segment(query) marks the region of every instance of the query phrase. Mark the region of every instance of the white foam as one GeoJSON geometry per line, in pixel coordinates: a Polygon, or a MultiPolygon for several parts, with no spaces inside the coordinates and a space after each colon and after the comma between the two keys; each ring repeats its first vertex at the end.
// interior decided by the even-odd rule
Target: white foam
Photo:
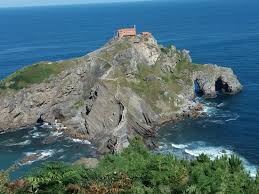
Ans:
{"type": "Polygon", "coordinates": [[[5,146],[22,146],[31,144],[31,141],[29,140],[24,140],[26,141],[15,143],[10,143],[5,146]]]}
{"type": "Polygon", "coordinates": [[[33,127],[33,128],[30,132],[29,130],[29,134],[32,134],[33,132],[38,130],[38,128],[37,127],[33,127]]]}
{"type": "Polygon", "coordinates": [[[52,127],[49,123],[45,123],[39,127],[47,129],[52,129],[52,127]]]}
{"type": "Polygon", "coordinates": [[[67,138],[70,140],[76,143],[86,144],[90,145],[91,143],[91,142],[87,140],[83,140],[79,139],[67,138]]]}
{"type": "Polygon", "coordinates": [[[35,152],[29,152],[25,153],[26,157],[29,157],[35,155],[39,155],[39,157],[38,157],[34,160],[30,160],[25,163],[21,164],[20,162],[20,165],[29,165],[37,161],[44,160],[48,159],[49,158],[55,154],[55,150],[47,149],[49,150],[39,150],[35,152]]]}
{"type": "Polygon", "coordinates": [[[235,154],[230,150],[226,149],[222,147],[199,147],[195,149],[187,149],[183,150],[188,154],[196,157],[202,154],[206,154],[208,156],[212,159],[215,159],[221,157],[225,155],[229,156],[233,154],[235,154]]]}
{"type": "Polygon", "coordinates": [[[44,159],[45,158],[46,160],[46,157],[50,157],[54,155],[55,151],[53,150],[43,150],[41,153],[42,157],[40,157],[40,159],[44,159]]]}
{"type": "Polygon", "coordinates": [[[218,103],[217,107],[220,108],[225,106],[225,103],[224,102],[219,104],[218,103]]]}
{"type": "MultiPolygon", "coordinates": [[[[174,153],[174,151],[171,147],[176,148],[180,151],[186,152],[185,153],[194,157],[197,157],[202,154],[206,154],[210,159],[214,160],[223,156],[225,156],[229,157],[232,155],[237,155],[236,153],[229,149],[222,146],[209,146],[206,142],[200,141],[195,141],[197,142],[193,142],[186,144],[177,144],[171,143],[172,147],[168,146],[168,144],[161,142],[159,147],[159,151],[157,152],[164,153],[174,153]]],[[[245,169],[249,172],[251,177],[256,177],[257,171],[257,167],[254,165],[250,163],[243,157],[239,155],[240,160],[242,161],[245,169]]]]}
{"type": "Polygon", "coordinates": [[[204,112],[210,117],[216,114],[218,110],[216,107],[210,106],[204,106],[204,108],[202,112],[204,112]]]}
{"type": "Polygon", "coordinates": [[[164,147],[160,145],[158,148],[161,149],[165,148],[164,147]]]}
{"type": "Polygon", "coordinates": [[[188,147],[188,145],[180,144],[173,144],[172,142],[171,146],[178,149],[183,149],[188,147]]]}
{"type": "MultiPolygon", "coordinates": [[[[236,153],[229,149],[224,148],[226,147],[218,146],[220,147],[207,146],[206,143],[196,142],[194,142],[190,144],[191,145],[189,146],[194,148],[190,148],[184,149],[184,152],[195,157],[197,157],[202,154],[205,154],[210,157],[210,159],[214,160],[223,156],[225,156],[229,157],[232,155],[237,155],[236,153]]],[[[241,161],[242,161],[245,168],[250,174],[251,177],[255,177],[257,172],[257,167],[254,165],[250,163],[243,157],[239,155],[238,155],[241,161]]]]}
{"type": "Polygon", "coordinates": [[[36,132],[32,134],[32,138],[38,138],[47,136],[48,135],[41,132],[36,132]]]}
{"type": "Polygon", "coordinates": [[[231,121],[235,121],[241,116],[237,115],[235,117],[225,120],[227,122],[231,121]]]}
{"type": "Polygon", "coordinates": [[[217,109],[218,104],[213,102],[206,101],[205,99],[201,98],[196,98],[197,101],[203,104],[203,110],[199,112],[203,112],[205,113],[210,117],[214,115],[218,112],[219,109],[217,109]]]}
{"type": "Polygon", "coordinates": [[[250,163],[244,158],[239,156],[243,163],[244,167],[250,174],[250,176],[255,178],[257,174],[257,167],[254,165],[250,163]]]}
{"type": "Polygon", "coordinates": [[[73,145],[66,145],[64,144],[63,146],[68,148],[72,146],[73,145]]]}
{"type": "Polygon", "coordinates": [[[56,131],[52,131],[51,134],[53,136],[59,137],[63,135],[63,132],[56,131]]]}
{"type": "Polygon", "coordinates": [[[58,158],[60,160],[65,158],[65,155],[63,155],[58,158]]]}
{"type": "Polygon", "coordinates": [[[64,152],[64,149],[60,149],[56,152],[60,153],[64,152]]]}
{"type": "Polygon", "coordinates": [[[209,119],[205,121],[212,123],[219,124],[223,125],[224,123],[224,121],[220,120],[209,120],[209,119]]]}
{"type": "Polygon", "coordinates": [[[236,113],[231,112],[229,111],[225,111],[221,109],[219,109],[227,104],[225,102],[218,104],[210,102],[203,102],[205,101],[201,102],[204,104],[204,109],[200,112],[205,112],[208,116],[206,120],[205,121],[218,124],[224,124],[225,122],[234,121],[238,119],[239,117],[240,116],[236,113]],[[213,120],[211,119],[214,118],[213,120]]]}

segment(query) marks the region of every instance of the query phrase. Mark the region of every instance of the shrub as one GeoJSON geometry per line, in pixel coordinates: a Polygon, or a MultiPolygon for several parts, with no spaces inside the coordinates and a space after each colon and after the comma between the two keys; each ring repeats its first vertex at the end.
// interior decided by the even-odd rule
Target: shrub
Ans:
{"type": "Polygon", "coordinates": [[[192,161],[180,160],[171,155],[166,155],[153,153],[147,150],[143,144],[138,140],[134,140],[127,149],[120,154],[112,155],[106,155],[100,162],[97,168],[92,170],[79,166],[74,166],[62,163],[49,163],[44,165],[38,169],[32,171],[26,176],[27,183],[21,190],[17,190],[16,193],[27,193],[31,192],[40,193],[77,193],[88,194],[101,193],[99,194],[118,193],[154,194],[161,193],[187,193],[192,194],[196,193],[207,194],[219,193],[234,194],[252,194],[259,193],[259,175],[255,178],[251,178],[248,173],[244,170],[243,164],[237,156],[233,156],[229,158],[225,156],[212,161],[204,154],[200,155],[197,159],[192,161]]]}

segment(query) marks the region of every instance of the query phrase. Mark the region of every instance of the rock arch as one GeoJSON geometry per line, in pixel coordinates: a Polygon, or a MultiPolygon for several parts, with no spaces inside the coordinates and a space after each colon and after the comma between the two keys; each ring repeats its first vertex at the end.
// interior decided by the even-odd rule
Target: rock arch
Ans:
{"type": "Polygon", "coordinates": [[[230,88],[228,83],[223,81],[222,77],[219,77],[215,82],[215,89],[217,93],[231,93],[231,88],[230,88]]]}
{"type": "Polygon", "coordinates": [[[197,88],[198,90],[198,94],[202,94],[203,97],[208,98],[213,98],[217,97],[218,94],[221,93],[232,95],[237,93],[241,91],[242,90],[242,86],[237,78],[233,72],[230,68],[219,67],[215,65],[204,65],[204,69],[194,72],[193,77],[195,91],[196,97],[197,95],[197,88]]]}
{"type": "Polygon", "coordinates": [[[194,81],[194,90],[195,96],[200,97],[204,95],[204,90],[203,92],[202,88],[199,83],[198,79],[197,79],[195,80],[194,81]]]}

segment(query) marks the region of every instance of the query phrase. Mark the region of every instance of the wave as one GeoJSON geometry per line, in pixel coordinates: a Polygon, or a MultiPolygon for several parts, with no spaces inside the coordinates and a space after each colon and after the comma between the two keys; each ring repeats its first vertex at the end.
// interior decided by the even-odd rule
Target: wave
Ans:
{"type": "Polygon", "coordinates": [[[213,123],[223,125],[224,123],[224,121],[222,120],[214,120],[206,119],[208,120],[203,120],[211,123],[213,123]]]}
{"type": "Polygon", "coordinates": [[[202,154],[206,154],[208,156],[212,159],[215,160],[213,159],[219,158],[226,155],[229,156],[233,155],[234,153],[234,152],[230,150],[223,147],[216,147],[211,146],[207,147],[199,147],[191,149],[184,149],[184,152],[190,155],[197,157],[202,154]]]}
{"type": "Polygon", "coordinates": [[[63,159],[67,156],[63,155],[59,157],[58,160],[65,160],[63,159]]]}
{"type": "Polygon", "coordinates": [[[49,134],[46,134],[42,132],[36,132],[32,134],[32,138],[38,138],[45,137],[49,134]]]}
{"type": "Polygon", "coordinates": [[[39,150],[35,152],[29,152],[25,153],[25,155],[24,159],[23,159],[18,163],[22,166],[25,165],[29,165],[33,163],[41,160],[45,160],[51,157],[55,154],[55,150],[47,149],[49,150],[39,150]]]}
{"type": "Polygon", "coordinates": [[[199,147],[195,149],[185,149],[184,152],[195,157],[196,157],[202,154],[205,154],[210,157],[210,159],[214,160],[223,156],[225,156],[229,157],[232,155],[238,155],[241,160],[242,161],[245,168],[250,174],[251,177],[255,177],[257,173],[257,167],[249,162],[243,157],[237,154],[231,150],[227,149],[223,147],[199,147]]]}
{"type": "Polygon", "coordinates": [[[52,131],[51,134],[51,136],[59,137],[63,135],[63,132],[56,131],[52,131]]]}
{"type": "Polygon", "coordinates": [[[31,140],[24,140],[26,141],[15,143],[11,143],[5,145],[9,147],[14,146],[23,146],[31,144],[31,140]]]}
{"type": "Polygon", "coordinates": [[[233,121],[237,120],[237,119],[241,116],[237,115],[235,117],[225,120],[226,122],[233,121]]]}
{"type": "Polygon", "coordinates": [[[187,147],[188,147],[188,145],[180,144],[173,144],[172,142],[171,146],[178,149],[183,149],[187,147]]]}
{"type": "Polygon", "coordinates": [[[209,116],[204,121],[212,123],[221,124],[221,125],[225,123],[226,122],[233,121],[237,120],[240,116],[236,113],[234,113],[230,111],[221,109],[222,107],[226,106],[226,102],[222,102],[217,104],[217,103],[212,102],[208,102],[203,99],[199,98],[197,98],[197,102],[198,101],[204,104],[204,108],[202,112],[204,112],[209,116]]]}
{"type": "Polygon", "coordinates": [[[227,104],[224,102],[220,103],[217,105],[217,108],[220,108],[225,106],[227,104]]]}
{"type": "Polygon", "coordinates": [[[29,131],[30,136],[33,132],[34,132],[38,130],[38,128],[34,126],[32,130],[29,131]]]}
{"type": "Polygon", "coordinates": [[[256,176],[257,168],[256,166],[252,164],[243,157],[239,155],[230,149],[222,146],[213,146],[209,145],[205,142],[201,141],[195,141],[197,142],[193,142],[186,144],[179,144],[169,143],[171,144],[171,148],[166,143],[162,143],[159,147],[159,151],[157,152],[164,153],[171,153],[175,155],[177,157],[183,158],[186,154],[191,156],[187,158],[193,159],[197,157],[202,154],[206,154],[210,159],[214,160],[221,157],[225,156],[229,157],[232,155],[238,155],[241,160],[242,161],[245,168],[250,174],[251,178],[256,176]]]}
{"type": "Polygon", "coordinates": [[[90,145],[92,143],[90,141],[86,140],[77,139],[71,138],[66,138],[69,140],[75,143],[78,143],[90,145]]]}
{"type": "Polygon", "coordinates": [[[43,123],[40,127],[44,129],[52,129],[52,128],[51,124],[47,123],[43,123]]]}
{"type": "Polygon", "coordinates": [[[211,117],[215,115],[216,113],[217,115],[218,110],[215,106],[211,106],[206,104],[203,105],[205,105],[203,111],[201,111],[205,113],[209,116],[207,117],[211,117]]]}

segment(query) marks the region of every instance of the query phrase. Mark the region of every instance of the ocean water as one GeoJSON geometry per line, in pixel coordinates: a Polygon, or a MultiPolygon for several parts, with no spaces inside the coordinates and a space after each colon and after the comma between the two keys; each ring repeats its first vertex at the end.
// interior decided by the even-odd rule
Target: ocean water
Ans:
{"type": "MultiPolygon", "coordinates": [[[[139,31],[151,31],[160,43],[166,45],[173,44],[180,49],[187,48],[191,53],[194,63],[214,63],[233,68],[244,86],[243,92],[236,96],[220,97],[214,100],[206,101],[208,117],[203,119],[183,121],[177,124],[169,124],[158,130],[158,136],[161,143],[160,151],[172,153],[187,158],[204,152],[214,158],[223,154],[238,154],[245,163],[246,167],[254,174],[256,168],[259,164],[259,41],[259,2],[255,0],[204,0],[200,1],[169,1],[89,5],[0,9],[0,79],[25,66],[40,61],[66,59],[83,55],[100,47],[112,37],[117,28],[136,24],[139,31]]],[[[71,161],[70,157],[76,159],[80,156],[88,156],[93,154],[93,149],[90,145],[68,140],[60,135],[57,140],[46,146],[44,142],[44,135],[41,137],[33,136],[34,129],[26,129],[20,132],[4,134],[0,135],[0,169],[5,168],[29,154],[41,152],[47,156],[38,161],[23,165],[16,175],[16,177],[21,175],[29,168],[40,163],[41,161],[62,159],[62,155],[65,161],[71,161]],[[81,154],[79,147],[85,149],[81,154]]],[[[54,135],[42,129],[37,129],[36,133],[42,132],[47,137],[54,135]]]]}
{"type": "Polygon", "coordinates": [[[20,177],[28,172],[28,169],[39,166],[42,162],[47,161],[63,161],[72,163],[78,160],[82,157],[93,157],[97,156],[95,147],[89,142],[85,140],[74,139],[67,137],[61,132],[54,131],[49,128],[43,127],[32,127],[34,128],[23,129],[16,132],[12,132],[6,133],[0,135],[0,169],[6,169],[15,164],[17,167],[13,173],[11,174],[11,178],[16,178],[20,177]]]}

